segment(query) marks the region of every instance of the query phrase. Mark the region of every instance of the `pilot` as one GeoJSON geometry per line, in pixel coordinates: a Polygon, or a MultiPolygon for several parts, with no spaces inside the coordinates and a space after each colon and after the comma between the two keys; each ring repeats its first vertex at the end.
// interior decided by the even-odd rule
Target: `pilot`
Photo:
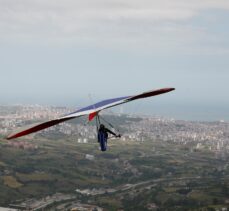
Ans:
{"type": "Polygon", "coordinates": [[[121,135],[119,135],[121,134],[117,135],[113,132],[107,128],[102,124],[100,124],[100,127],[98,133],[98,142],[100,143],[101,151],[106,151],[107,147],[107,145],[108,133],[109,133],[115,136],[115,137],[119,137],[120,139],[121,135]]]}

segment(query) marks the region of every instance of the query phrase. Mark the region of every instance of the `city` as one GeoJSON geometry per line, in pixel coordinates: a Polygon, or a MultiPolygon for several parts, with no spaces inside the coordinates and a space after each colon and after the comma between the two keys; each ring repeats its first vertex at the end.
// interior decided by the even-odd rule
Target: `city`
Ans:
{"type": "MultiPolygon", "coordinates": [[[[127,125],[126,121],[123,125],[117,125],[117,128],[121,128],[123,133],[121,139],[123,141],[129,140],[138,141],[143,141],[146,139],[166,141],[170,141],[186,145],[192,149],[206,149],[214,151],[229,151],[229,123],[222,120],[214,122],[195,122],[171,119],[167,119],[162,117],[156,117],[140,115],[125,115],[129,118],[135,118],[137,121],[129,121],[127,125]]],[[[30,106],[21,106],[7,107],[1,106],[0,121],[0,135],[5,136],[17,129],[32,123],[41,122],[50,119],[54,119],[74,110],[63,107],[50,107],[35,105],[30,106]]],[[[94,124],[87,123],[87,119],[84,119],[76,123],[66,122],[67,123],[62,123],[58,126],[49,128],[44,132],[39,132],[46,134],[54,131],[67,136],[74,137],[80,143],[87,143],[96,139],[96,128],[94,124]]],[[[105,112],[104,115],[111,119],[114,115],[118,117],[122,114],[117,114],[105,112]]]]}

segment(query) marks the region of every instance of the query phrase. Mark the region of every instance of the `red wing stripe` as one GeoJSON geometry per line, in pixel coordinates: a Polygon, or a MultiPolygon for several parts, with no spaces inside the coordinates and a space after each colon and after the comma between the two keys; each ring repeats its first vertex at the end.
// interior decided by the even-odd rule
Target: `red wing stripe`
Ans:
{"type": "Polygon", "coordinates": [[[90,121],[92,121],[94,118],[98,113],[99,112],[92,112],[94,113],[90,113],[88,119],[90,121]]]}
{"type": "Polygon", "coordinates": [[[153,96],[162,94],[175,90],[175,88],[163,88],[165,89],[161,89],[147,92],[143,93],[142,94],[131,97],[128,99],[126,100],[129,101],[130,101],[143,98],[151,97],[153,96]]]}
{"type": "Polygon", "coordinates": [[[26,135],[42,130],[55,125],[68,120],[75,118],[76,117],[70,117],[68,118],[53,120],[43,123],[40,124],[28,129],[15,134],[11,135],[7,137],[8,140],[20,137],[26,135]]]}

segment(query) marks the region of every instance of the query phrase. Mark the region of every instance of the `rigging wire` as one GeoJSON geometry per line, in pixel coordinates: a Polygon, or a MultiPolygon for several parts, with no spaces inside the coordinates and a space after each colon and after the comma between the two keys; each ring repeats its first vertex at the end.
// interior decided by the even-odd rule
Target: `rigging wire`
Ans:
{"type": "Polygon", "coordinates": [[[101,119],[106,123],[113,129],[119,133],[121,132],[116,128],[109,122],[103,117],[100,116],[101,119]]]}

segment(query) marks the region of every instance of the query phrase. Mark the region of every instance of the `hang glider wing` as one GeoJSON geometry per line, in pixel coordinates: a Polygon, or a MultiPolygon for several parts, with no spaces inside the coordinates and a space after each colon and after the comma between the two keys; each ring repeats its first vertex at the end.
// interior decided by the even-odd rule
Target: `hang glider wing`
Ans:
{"type": "Polygon", "coordinates": [[[76,118],[82,116],[89,115],[89,121],[93,120],[94,117],[102,110],[119,105],[125,103],[135,100],[154,96],[166,93],[175,90],[174,88],[162,88],[164,89],[160,89],[142,93],[142,94],[131,96],[122,97],[104,100],[92,105],[83,108],[59,118],[42,123],[29,128],[15,134],[9,135],[7,138],[8,140],[16,138],[30,134],[50,127],[58,124],[68,120],[76,118]]]}

